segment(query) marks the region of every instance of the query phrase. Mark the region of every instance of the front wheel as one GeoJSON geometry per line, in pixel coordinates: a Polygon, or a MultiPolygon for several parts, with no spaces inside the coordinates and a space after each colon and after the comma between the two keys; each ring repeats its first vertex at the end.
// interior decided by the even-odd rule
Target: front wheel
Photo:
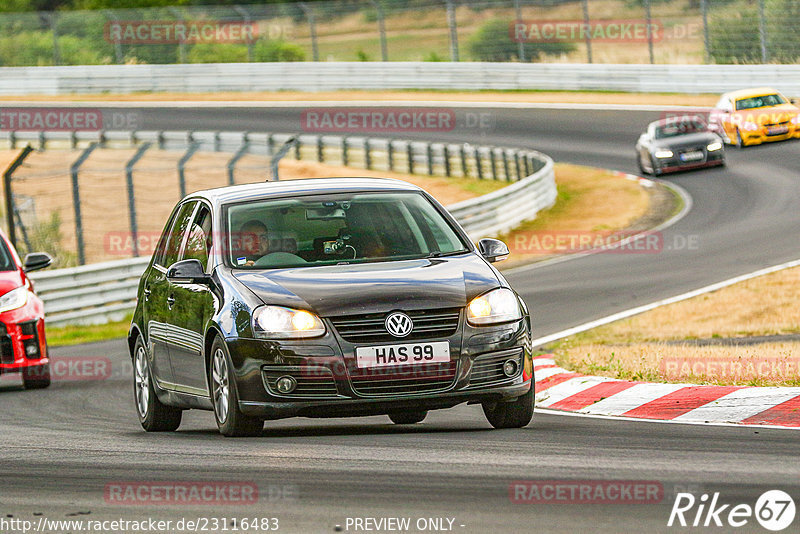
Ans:
{"type": "Polygon", "coordinates": [[[145,431],[152,432],[175,431],[180,425],[182,417],[182,410],[162,403],[157,397],[153,383],[153,379],[147,354],[144,344],[140,335],[137,339],[134,349],[134,390],[135,402],[140,423],[145,431]]]}
{"type": "Polygon", "coordinates": [[[747,145],[745,145],[740,133],[739,129],[737,127],[735,134],[735,138],[736,146],[739,148],[743,148],[747,145]]]}
{"type": "Polygon", "coordinates": [[[47,388],[51,383],[51,373],[49,363],[31,367],[22,369],[22,378],[25,389],[40,389],[47,388]]]}
{"type": "Polygon", "coordinates": [[[229,437],[249,437],[258,436],[263,432],[264,420],[247,416],[240,411],[237,391],[232,371],[233,367],[226,346],[218,336],[212,344],[209,377],[210,388],[215,417],[220,433],[229,437]]]}
{"type": "Polygon", "coordinates": [[[525,394],[512,401],[508,402],[485,403],[482,405],[484,413],[487,419],[492,426],[497,429],[514,428],[520,428],[524,427],[530,423],[532,419],[534,408],[534,387],[532,383],[530,390],[525,394]]]}
{"type": "Polygon", "coordinates": [[[396,424],[406,425],[407,424],[415,424],[424,420],[428,412],[424,410],[420,411],[402,412],[391,413],[388,415],[391,421],[396,424]]]}

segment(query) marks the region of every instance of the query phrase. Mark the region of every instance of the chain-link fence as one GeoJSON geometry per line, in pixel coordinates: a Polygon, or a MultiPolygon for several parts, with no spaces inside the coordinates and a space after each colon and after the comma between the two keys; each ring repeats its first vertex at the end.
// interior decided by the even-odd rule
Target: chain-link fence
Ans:
{"type": "Polygon", "coordinates": [[[800,0],[336,0],[263,5],[176,7],[142,9],[0,14],[0,66],[146,63],[188,63],[312,61],[488,61],[622,63],[796,63],[800,57],[800,36],[792,24],[800,13],[800,0]]]}
{"type": "Polygon", "coordinates": [[[14,132],[0,143],[0,166],[6,170],[3,187],[4,225],[21,254],[40,250],[52,254],[57,268],[152,254],[172,207],[188,193],[211,188],[276,179],[276,166],[280,160],[279,179],[353,175],[355,167],[358,175],[401,178],[420,184],[447,205],[498,189],[539,171],[545,162],[529,151],[488,146],[342,136],[220,132],[105,131],[101,132],[14,132]],[[23,163],[14,168],[15,158],[23,163]]]}

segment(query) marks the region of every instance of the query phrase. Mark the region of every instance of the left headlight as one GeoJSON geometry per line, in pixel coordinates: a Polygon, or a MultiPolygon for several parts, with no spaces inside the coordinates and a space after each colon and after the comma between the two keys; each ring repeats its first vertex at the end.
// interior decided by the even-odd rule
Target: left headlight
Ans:
{"type": "Polygon", "coordinates": [[[655,157],[660,159],[673,157],[673,153],[671,150],[665,149],[660,149],[662,150],[658,150],[654,153],[655,157]]]}
{"type": "Polygon", "coordinates": [[[712,151],[716,151],[722,149],[722,145],[723,146],[721,142],[716,141],[711,143],[707,145],[707,151],[711,152],[712,151]]]}
{"type": "Polygon", "coordinates": [[[24,286],[21,286],[6,293],[0,297],[0,312],[10,311],[22,307],[27,303],[28,295],[28,288],[24,286]]]}
{"type": "Polygon", "coordinates": [[[257,337],[270,338],[304,338],[317,337],[325,334],[326,329],[320,318],[311,312],[283,307],[266,305],[258,308],[253,312],[253,331],[257,337]]]}
{"type": "Polygon", "coordinates": [[[469,304],[467,308],[467,319],[470,324],[481,326],[517,320],[521,319],[521,311],[516,296],[510,289],[504,288],[498,288],[473,299],[469,304]]]}

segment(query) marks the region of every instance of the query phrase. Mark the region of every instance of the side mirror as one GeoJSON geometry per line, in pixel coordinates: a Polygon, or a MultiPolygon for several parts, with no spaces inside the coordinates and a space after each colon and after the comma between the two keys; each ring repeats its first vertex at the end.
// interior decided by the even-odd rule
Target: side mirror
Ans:
{"type": "Polygon", "coordinates": [[[492,263],[507,259],[510,253],[506,244],[499,240],[488,238],[479,240],[478,246],[480,254],[488,261],[492,263]]]}
{"type": "Polygon", "coordinates": [[[34,253],[30,253],[25,256],[23,268],[25,272],[30,272],[48,267],[52,262],[52,258],[49,254],[42,252],[36,252],[34,253]]]}
{"type": "Polygon", "coordinates": [[[171,282],[177,284],[209,284],[211,280],[211,276],[204,271],[202,264],[198,259],[187,259],[175,263],[170,266],[167,271],[167,279],[171,282]]]}
{"type": "Polygon", "coordinates": [[[797,104],[798,102],[799,101],[795,98],[791,98],[790,101],[791,104],[797,104]]]}

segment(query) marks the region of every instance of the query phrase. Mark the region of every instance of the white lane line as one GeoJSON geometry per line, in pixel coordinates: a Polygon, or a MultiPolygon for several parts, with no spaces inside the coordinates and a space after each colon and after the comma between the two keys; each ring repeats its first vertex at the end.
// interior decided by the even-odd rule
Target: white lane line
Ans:
{"type": "Polygon", "coordinates": [[[580,410],[579,413],[586,413],[606,415],[621,415],[626,412],[669,394],[685,387],[685,384],[663,384],[648,383],[644,384],[638,384],[580,410]]]}
{"type": "Polygon", "coordinates": [[[674,418],[677,421],[690,421],[703,422],[708,421],[739,422],[800,395],[800,388],[766,387],[753,387],[734,391],[714,401],[674,418]]]}
{"type": "Polygon", "coordinates": [[[599,384],[605,382],[613,381],[613,379],[605,377],[583,376],[573,378],[562,383],[551,387],[536,395],[536,406],[548,407],[558,402],[599,384]]]}
{"type": "Polygon", "coordinates": [[[535,371],[535,381],[538,382],[550,377],[561,374],[570,373],[570,371],[559,367],[553,368],[546,368],[539,371],[535,371]]]}
{"type": "Polygon", "coordinates": [[[539,346],[588,330],[642,313],[663,306],[685,300],[730,286],[734,284],[790,268],[800,266],[800,259],[788,262],[732,278],[672,297],[641,306],[629,309],[552,334],[533,340],[533,346],[539,346]]]}

